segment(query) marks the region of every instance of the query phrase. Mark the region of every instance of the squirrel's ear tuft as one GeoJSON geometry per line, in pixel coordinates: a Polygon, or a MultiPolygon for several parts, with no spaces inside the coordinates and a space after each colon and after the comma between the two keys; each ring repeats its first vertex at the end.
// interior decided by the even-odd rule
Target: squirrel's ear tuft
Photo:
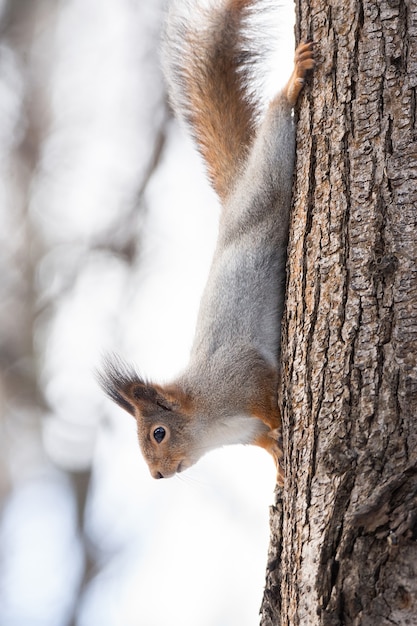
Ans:
{"type": "Polygon", "coordinates": [[[113,355],[105,358],[103,368],[96,374],[100,385],[106,394],[121,407],[133,415],[135,415],[134,401],[136,399],[136,389],[146,385],[134,369],[121,360],[119,357],[113,355]]]}
{"type": "Polygon", "coordinates": [[[120,406],[135,416],[135,407],[144,408],[148,406],[154,407],[158,406],[168,411],[170,411],[177,407],[175,394],[171,397],[166,395],[161,386],[155,386],[144,381],[133,368],[129,366],[117,356],[112,356],[105,359],[103,369],[98,372],[98,379],[101,386],[105,393],[120,406]]]}

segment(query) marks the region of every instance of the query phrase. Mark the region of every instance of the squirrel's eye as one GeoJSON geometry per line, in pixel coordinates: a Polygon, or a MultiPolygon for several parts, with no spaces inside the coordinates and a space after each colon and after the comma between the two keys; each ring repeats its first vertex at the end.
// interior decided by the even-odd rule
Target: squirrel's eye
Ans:
{"type": "Polygon", "coordinates": [[[165,438],[166,432],[164,428],[162,427],[158,427],[154,430],[153,435],[153,436],[157,443],[161,443],[164,438],[165,438]]]}

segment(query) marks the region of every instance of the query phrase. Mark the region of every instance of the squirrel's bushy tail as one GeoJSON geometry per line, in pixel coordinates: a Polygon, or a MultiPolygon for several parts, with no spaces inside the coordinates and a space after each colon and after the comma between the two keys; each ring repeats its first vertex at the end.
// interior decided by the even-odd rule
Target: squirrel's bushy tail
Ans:
{"type": "Polygon", "coordinates": [[[210,9],[191,4],[188,0],[175,0],[169,12],[165,33],[163,59],[172,103],[176,111],[189,125],[206,164],[211,182],[221,199],[225,199],[231,191],[254,136],[259,109],[259,104],[255,94],[253,80],[267,47],[260,44],[258,29],[255,43],[251,18],[271,6],[264,0],[220,0],[210,3],[210,9]]]}

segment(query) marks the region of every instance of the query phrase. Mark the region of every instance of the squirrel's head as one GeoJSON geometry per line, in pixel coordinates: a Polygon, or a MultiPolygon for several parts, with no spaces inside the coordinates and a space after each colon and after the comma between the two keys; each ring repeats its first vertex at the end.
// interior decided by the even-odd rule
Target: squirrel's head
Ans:
{"type": "Polygon", "coordinates": [[[192,416],[192,400],[185,392],[175,385],[165,387],[145,382],[134,370],[129,368],[118,359],[108,359],[103,372],[99,374],[100,384],[109,397],[136,418],[139,443],[144,457],[154,478],[168,478],[186,469],[195,463],[203,453],[196,453],[197,447],[196,421],[192,416]]]}

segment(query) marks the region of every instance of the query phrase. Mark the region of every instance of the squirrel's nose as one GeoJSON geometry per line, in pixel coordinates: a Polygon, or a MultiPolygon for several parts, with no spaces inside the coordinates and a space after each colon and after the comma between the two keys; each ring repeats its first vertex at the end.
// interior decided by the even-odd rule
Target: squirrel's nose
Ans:
{"type": "Polygon", "coordinates": [[[155,479],[160,479],[164,478],[163,474],[159,471],[155,473],[154,476],[155,479]]]}

